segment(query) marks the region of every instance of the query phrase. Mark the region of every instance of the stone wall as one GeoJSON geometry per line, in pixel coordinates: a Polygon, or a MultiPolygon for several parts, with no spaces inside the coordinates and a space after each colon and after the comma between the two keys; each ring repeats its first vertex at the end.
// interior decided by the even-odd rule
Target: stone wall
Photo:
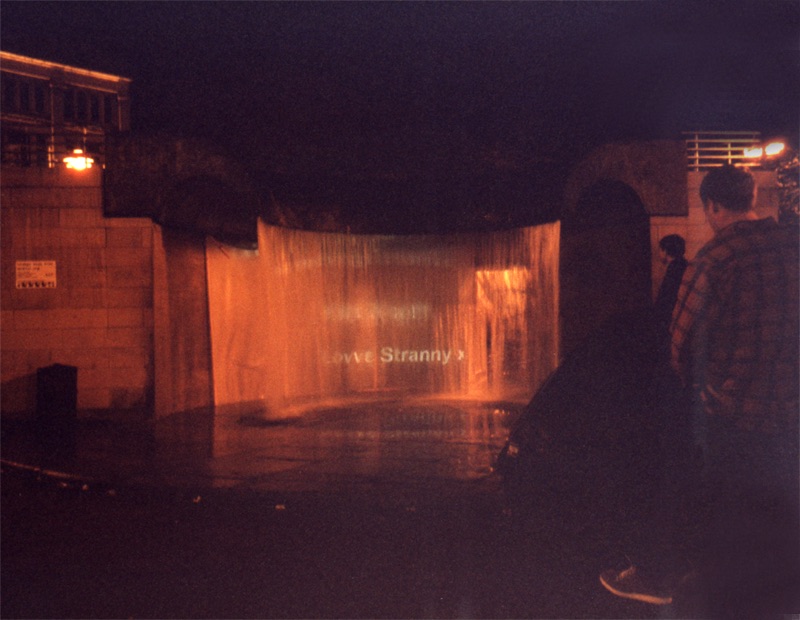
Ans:
{"type": "Polygon", "coordinates": [[[581,196],[585,190],[598,182],[611,180],[625,183],[638,195],[648,214],[654,216],[687,215],[686,184],[686,162],[685,145],[682,141],[670,140],[606,144],[596,149],[574,168],[567,183],[564,198],[564,216],[574,211],[581,196]]]}
{"type": "Polygon", "coordinates": [[[77,405],[81,416],[100,411],[146,415],[152,410],[154,382],[153,340],[153,242],[155,225],[146,218],[103,218],[101,190],[102,170],[3,168],[0,201],[2,208],[2,337],[0,345],[2,356],[2,410],[5,417],[29,417],[36,408],[36,369],[58,363],[78,367],[77,405]],[[16,288],[17,261],[56,261],[56,286],[51,288],[16,288]]]}

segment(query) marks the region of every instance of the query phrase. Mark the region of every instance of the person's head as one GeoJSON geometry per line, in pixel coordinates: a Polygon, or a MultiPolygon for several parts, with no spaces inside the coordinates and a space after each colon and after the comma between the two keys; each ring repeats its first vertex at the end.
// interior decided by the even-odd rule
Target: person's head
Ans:
{"type": "Polygon", "coordinates": [[[685,241],[682,236],[675,234],[671,234],[662,238],[659,242],[660,249],[671,259],[682,257],[685,253],[685,241]]]}
{"type": "Polygon", "coordinates": [[[712,228],[716,230],[720,227],[718,214],[725,221],[731,218],[736,219],[754,210],[756,191],[756,185],[753,175],[746,169],[727,164],[716,168],[707,173],[700,186],[700,195],[706,215],[712,228]],[[726,211],[720,214],[722,208],[726,211]]]}

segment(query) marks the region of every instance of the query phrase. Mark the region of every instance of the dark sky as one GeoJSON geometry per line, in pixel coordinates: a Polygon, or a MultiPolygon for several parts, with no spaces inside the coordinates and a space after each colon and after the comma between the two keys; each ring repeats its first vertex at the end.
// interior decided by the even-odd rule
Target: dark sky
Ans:
{"type": "Polygon", "coordinates": [[[534,162],[551,156],[572,158],[602,141],[644,137],[678,137],[683,129],[758,130],[797,139],[800,92],[800,2],[699,2],[373,2],[40,2],[3,0],[0,10],[3,50],[132,77],[134,129],[206,136],[267,167],[280,168],[288,160],[326,166],[332,159],[349,171],[371,168],[391,175],[416,160],[455,162],[467,152],[534,162]]]}

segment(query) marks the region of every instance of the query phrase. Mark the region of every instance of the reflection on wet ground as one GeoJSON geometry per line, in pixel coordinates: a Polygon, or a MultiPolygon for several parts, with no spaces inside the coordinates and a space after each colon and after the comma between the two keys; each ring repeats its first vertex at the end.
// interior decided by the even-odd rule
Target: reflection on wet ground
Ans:
{"type": "Polygon", "coordinates": [[[366,494],[440,494],[467,486],[493,492],[500,483],[493,474],[492,464],[508,435],[509,426],[522,409],[519,404],[442,400],[402,400],[317,407],[280,420],[251,416],[192,413],[175,415],[154,423],[139,425],[80,420],[72,434],[61,434],[44,442],[33,426],[3,425],[3,459],[113,483],[148,484],[195,488],[242,489],[262,491],[362,492],[366,494]]]}

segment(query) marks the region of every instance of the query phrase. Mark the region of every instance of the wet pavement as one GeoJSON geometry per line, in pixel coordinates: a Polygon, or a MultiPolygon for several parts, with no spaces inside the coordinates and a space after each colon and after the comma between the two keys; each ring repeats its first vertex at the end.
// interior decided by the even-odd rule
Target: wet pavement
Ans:
{"type": "Polygon", "coordinates": [[[491,467],[520,408],[511,404],[440,401],[399,401],[320,408],[277,421],[255,416],[179,415],[152,425],[81,420],[68,435],[43,436],[32,423],[4,423],[2,450],[2,617],[205,618],[661,618],[665,610],[615,598],[601,588],[596,576],[608,566],[624,567],[617,540],[585,514],[575,514],[551,501],[522,518],[507,508],[500,479],[491,467]]]}
{"type": "Polygon", "coordinates": [[[91,481],[124,486],[194,488],[208,491],[231,490],[259,492],[312,493],[360,493],[384,497],[438,496],[451,489],[471,488],[484,493],[498,492],[498,479],[493,474],[493,463],[508,434],[509,423],[520,413],[521,405],[464,401],[407,400],[342,404],[294,411],[279,419],[250,415],[211,415],[205,412],[174,415],[152,423],[116,423],[105,420],[79,420],[73,427],[44,437],[35,423],[8,423],[3,426],[3,459],[6,464],[35,467],[91,481]]]}

